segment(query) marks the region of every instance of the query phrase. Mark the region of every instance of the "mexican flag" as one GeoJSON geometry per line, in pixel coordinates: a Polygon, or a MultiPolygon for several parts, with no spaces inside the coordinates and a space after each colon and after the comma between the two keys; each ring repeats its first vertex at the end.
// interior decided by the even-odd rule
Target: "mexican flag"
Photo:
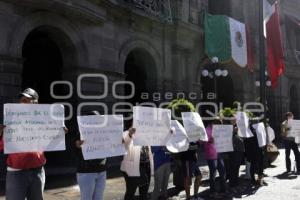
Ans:
{"type": "Polygon", "coordinates": [[[224,15],[215,15],[205,14],[204,24],[205,36],[205,49],[206,53],[210,59],[214,57],[218,57],[220,63],[227,64],[231,64],[236,65],[240,67],[247,67],[247,51],[246,28],[244,24],[234,19],[224,15]]]}
{"type": "Polygon", "coordinates": [[[264,6],[264,34],[266,38],[267,44],[267,48],[268,66],[271,83],[273,88],[276,88],[279,77],[284,73],[285,67],[284,56],[284,52],[281,37],[280,21],[279,10],[279,6],[277,1],[274,2],[276,3],[270,4],[268,0],[264,0],[263,4],[264,6]]]}

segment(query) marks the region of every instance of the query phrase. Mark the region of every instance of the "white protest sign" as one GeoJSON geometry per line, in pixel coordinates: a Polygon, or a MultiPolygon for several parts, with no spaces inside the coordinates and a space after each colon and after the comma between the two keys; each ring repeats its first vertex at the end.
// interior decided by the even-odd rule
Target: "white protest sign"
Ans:
{"type": "Polygon", "coordinates": [[[189,142],[194,142],[200,140],[204,141],[208,141],[208,139],[205,127],[199,113],[193,112],[182,112],[182,118],[184,126],[185,129],[189,138],[189,142]]]}
{"type": "Polygon", "coordinates": [[[288,127],[292,128],[291,129],[289,132],[288,137],[295,137],[295,141],[296,143],[300,143],[300,120],[294,119],[290,120],[288,122],[288,127]]]}
{"type": "Polygon", "coordinates": [[[170,136],[171,115],[171,111],[168,109],[155,108],[151,107],[147,107],[135,106],[133,109],[133,126],[136,130],[133,139],[133,144],[139,146],[147,146],[145,145],[154,146],[165,146],[169,136],[170,136]]]}
{"type": "Polygon", "coordinates": [[[215,146],[218,153],[227,152],[232,152],[233,150],[233,142],[232,138],[233,134],[233,126],[231,125],[213,125],[212,134],[214,141],[215,146]]]}
{"type": "Polygon", "coordinates": [[[173,153],[177,153],[185,151],[187,151],[189,147],[189,143],[187,134],[183,126],[176,120],[171,120],[171,127],[175,129],[174,133],[170,136],[170,138],[167,142],[166,147],[169,151],[173,153]]]}
{"type": "Polygon", "coordinates": [[[265,146],[267,141],[266,140],[266,132],[265,127],[263,122],[255,124],[254,123],[253,127],[256,131],[256,133],[258,141],[259,147],[261,147],[265,146]]]}
{"type": "Polygon", "coordinates": [[[87,116],[77,116],[77,119],[81,138],[84,142],[82,146],[82,150],[83,156],[85,160],[95,159],[125,155],[125,148],[123,143],[122,145],[123,129],[123,115],[89,115],[87,116]]]}
{"type": "Polygon", "coordinates": [[[236,113],[236,120],[238,129],[238,133],[240,137],[244,137],[246,138],[253,137],[253,135],[250,130],[249,127],[249,119],[246,114],[245,112],[240,112],[240,111],[236,113]]]}
{"type": "Polygon", "coordinates": [[[271,144],[272,142],[275,138],[275,133],[273,129],[273,127],[272,129],[269,125],[267,128],[268,140],[268,144],[271,144]]]}
{"type": "Polygon", "coordinates": [[[29,152],[46,151],[56,151],[65,150],[65,133],[63,128],[64,126],[64,106],[57,104],[4,104],[4,125],[6,125],[3,136],[4,142],[4,153],[8,154],[11,153],[29,152]]]}
{"type": "Polygon", "coordinates": [[[292,120],[291,120],[287,123],[290,123],[291,129],[291,136],[298,137],[296,136],[300,136],[300,120],[296,120],[294,119],[292,120]]]}

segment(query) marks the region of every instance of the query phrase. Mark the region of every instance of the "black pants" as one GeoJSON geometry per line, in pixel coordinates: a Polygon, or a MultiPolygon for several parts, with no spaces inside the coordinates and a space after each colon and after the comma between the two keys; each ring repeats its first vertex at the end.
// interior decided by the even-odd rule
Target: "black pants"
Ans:
{"type": "Polygon", "coordinates": [[[125,179],[126,185],[126,191],[125,195],[124,200],[132,200],[134,199],[134,195],[136,191],[137,187],[139,188],[140,200],[147,200],[147,196],[150,183],[151,171],[150,167],[150,163],[146,163],[148,164],[141,164],[140,167],[140,177],[130,177],[125,173],[123,171],[123,175],[125,179]]]}
{"type": "Polygon", "coordinates": [[[234,187],[238,186],[239,170],[243,157],[243,152],[235,151],[229,153],[229,183],[230,187],[234,187]]]}
{"type": "Polygon", "coordinates": [[[216,191],[215,186],[216,174],[217,169],[219,173],[220,183],[220,190],[221,192],[225,192],[226,191],[225,178],[225,173],[226,175],[223,159],[219,158],[216,160],[207,160],[210,175],[209,176],[210,190],[213,194],[216,191]]]}
{"type": "Polygon", "coordinates": [[[300,172],[300,155],[299,151],[298,146],[295,142],[296,141],[290,140],[284,139],[286,140],[283,140],[285,147],[285,151],[286,167],[287,171],[291,171],[291,166],[290,153],[292,149],[293,151],[295,156],[296,162],[297,171],[300,172]]]}
{"type": "Polygon", "coordinates": [[[262,148],[257,148],[255,151],[255,152],[251,159],[249,159],[250,165],[250,173],[252,181],[255,181],[255,172],[258,176],[262,176],[264,171],[264,149],[262,148]]]}

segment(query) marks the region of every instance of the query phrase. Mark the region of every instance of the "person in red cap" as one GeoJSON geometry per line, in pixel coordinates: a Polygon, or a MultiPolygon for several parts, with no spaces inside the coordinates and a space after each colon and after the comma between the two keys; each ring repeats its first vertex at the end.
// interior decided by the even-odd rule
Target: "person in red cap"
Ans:
{"type": "MultiPolygon", "coordinates": [[[[43,152],[28,152],[24,153],[13,153],[8,155],[7,160],[6,190],[6,200],[24,200],[25,198],[29,200],[39,200],[43,199],[43,193],[45,182],[45,177],[44,166],[46,162],[46,159],[43,152]]],[[[30,104],[38,103],[39,96],[37,92],[31,88],[27,88],[19,94],[19,103],[30,104]]],[[[3,130],[6,128],[4,125],[0,125],[0,137],[2,141],[3,130]]],[[[3,150],[3,143],[0,142],[0,150],[3,150]]]]}

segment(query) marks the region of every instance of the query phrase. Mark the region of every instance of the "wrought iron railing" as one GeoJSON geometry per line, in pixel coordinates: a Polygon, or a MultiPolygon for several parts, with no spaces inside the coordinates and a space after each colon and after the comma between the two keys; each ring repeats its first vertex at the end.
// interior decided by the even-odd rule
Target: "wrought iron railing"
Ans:
{"type": "Polygon", "coordinates": [[[146,12],[151,15],[153,15],[160,18],[161,20],[172,23],[172,15],[171,11],[170,0],[120,0],[122,1],[129,6],[133,6],[134,8],[142,10],[146,12]]]}

